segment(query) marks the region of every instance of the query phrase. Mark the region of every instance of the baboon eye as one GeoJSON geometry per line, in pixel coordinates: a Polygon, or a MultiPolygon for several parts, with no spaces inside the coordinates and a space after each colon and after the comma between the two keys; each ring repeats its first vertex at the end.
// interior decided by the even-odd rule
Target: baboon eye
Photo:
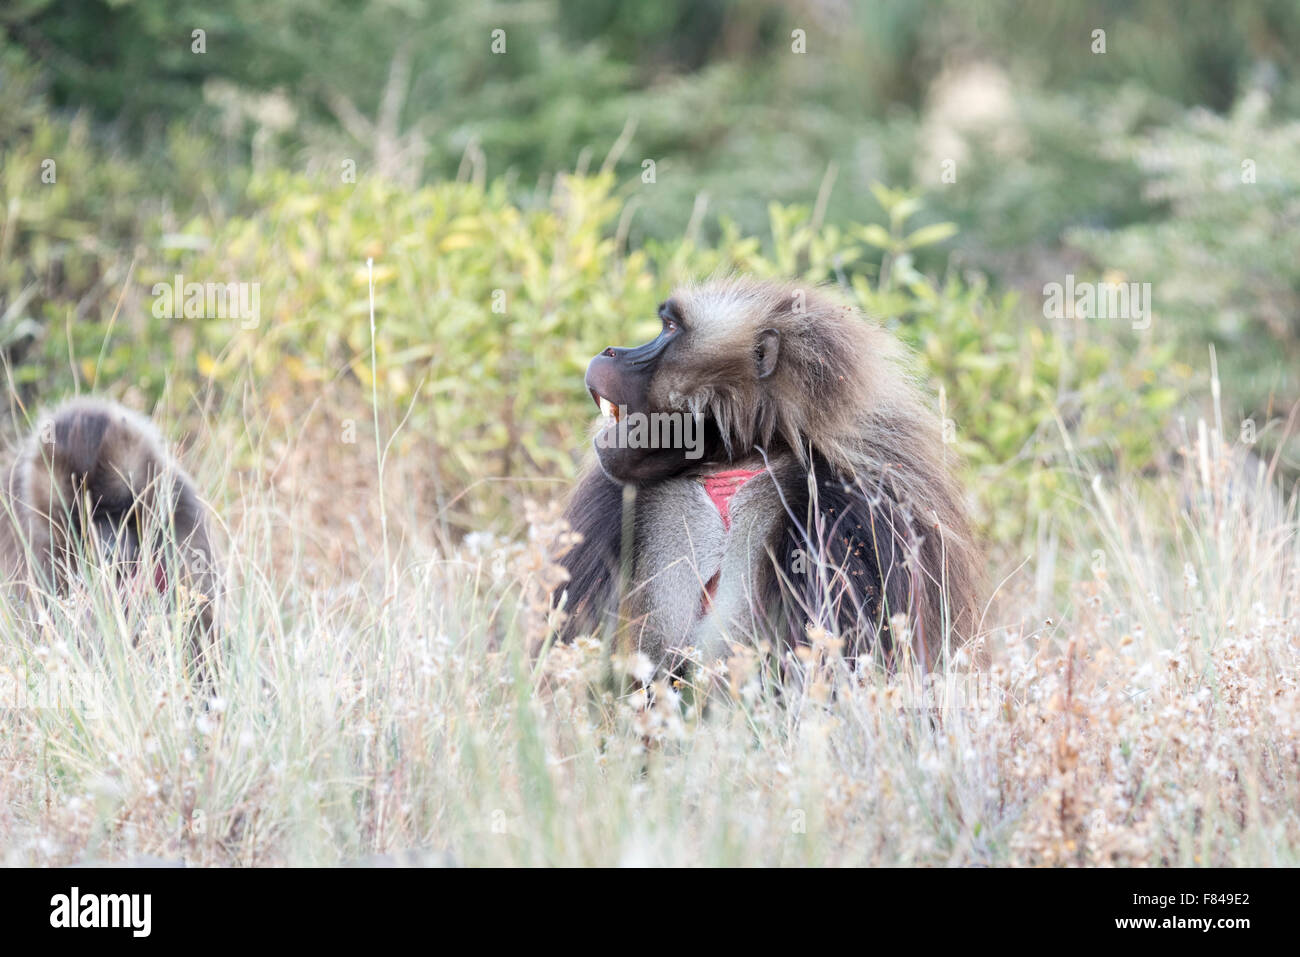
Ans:
{"type": "Polygon", "coordinates": [[[681,317],[675,302],[669,299],[659,306],[658,314],[663,322],[663,334],[670,335],[678,331],[682,324],[681,317]]]}

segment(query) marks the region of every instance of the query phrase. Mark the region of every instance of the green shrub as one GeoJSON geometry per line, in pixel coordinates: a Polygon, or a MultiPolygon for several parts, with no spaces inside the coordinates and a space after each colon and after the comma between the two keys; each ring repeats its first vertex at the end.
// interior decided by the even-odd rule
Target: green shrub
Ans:
{"type": "Polygon", "coordinates": [[[1173,362],[1171,345],[1128,341],[1119,333],[1105,334],[1072,321],[1048,325],[1039,309],[1023,307],[1013,294],[992,295],[982,274],[949,275],[940,282],[916,270],[911,256],[918,245],[942,239],[947,232],[942,223],[911,232],[906,221],[920,207],[916,196],[880,189],[876,196],[890,215],[891,228],[867,227],[860,234],[888,253],[876,282],[858,274],[852,284],[863,308],[886,323],[917,351],[922,368],[939,397],[951,442],[973,472],[982,523],[998,540],[1019,535],[1029,517],[1049,508],[1062,485],[1059,470],[1068,461],[1066,443],[1090,453],[1090,460],[1113,467],[1141,468],[1152,462],[1161,428],[1186,386],[1187,370],[1173,362]]]}
{"type": "Polygon", "coordinates": [[[210,221],[221,221],[224,206],[216,197],[241,193],[247,178],[247,167],[211,163],[212,142],[182,125],[173,126],[164,138],[165,148],[142,158],[111,147],[87,115],[58,116],[32,90],[32,79],[20,70],[0,70],[0,348],[20,402],[109,382],[139,390],[146,399],[159,396],[178,344],[170,341],[175,328],[152,317],[137,281],[140,267],[178,241],[178,227],[201,205],[210,221]]]}
{"type": "MultiPolygon", "coordinates": [[[[278,174],[253,184],[258,213],[214,227],[197,220],[164,268],[141,269],[145,282],[166,281],[177,271],[189,280],[260,282],[262,315],[257,329],[239,329],[237,321],[200,320],[196,372],[229,389],[251,376],[264,396],[293,409],[322,389],[335,389],[364,418],[371,388],[366,257],[374,257],[378,394],[385,405],[409,411],[407,435],[435,437],[440,484],[454,490],[487,478],[571,473],[592,408],[580,382],[588,357],[610,342],[638,341],[653,335],[655,305],[673,282],[729,270],[836,282],[916,349],[923,374],[943,393],[959,451],[979,478],[986,524],[1010,535],[1050,496],[1066,429],[1076,444],[1102,451],[1101,460],[1146,464],[1164,414],[1179,397],[1168,348],[1138,347],[1116,362],[1120,341],[1046,326],[1010,296],[993,297],[981,276],[932,279],[915,270],[913,252],[950,236],[950,224],[911,228],[920,199],[880,188],[876,198],[889,212],[890,226],[814,228],[807,208],[772,206],[767,244],[724,222],[717,246],[657,242],[627,254],[618,243],[619,203],[610,176],[562,179],[547,209],[522,210],[510,202],[503,187],[447,183],[408,192],[376,180],[329,188],[305,178],[278,174]]],[[[477,504],[492,514],[502,493],[485,487],[477,504]]]]}
{"type": "Polygon", "coordinates": [[[833,283],[910,344],[952,427],[954,446],[970,467],[984,525],[999,537],[1018,534],[1031,512],[1050,504],[1066,439],[1104,463],[1142,466],[1185,377],[1171,361],[1172,344],[1043,321],[1041,312],[991,290],[979,274],[929,276],[916,257],[943,247],[955,227],[929,221],[919,196],[875,186],[871,200],[886,213],[882,224],[836,226],[804,206],[769,205],[764,238],[723,216],[713,243],[691,236],[627,247],[632,210],[611,173],[557,178],[544,204],[524,205],[512,197],[505,180],[438,183],[413,190],[367,175],[354,184],[285,170],[204,163],[212,141],[182,127],[172,129],[164,151],[145,164],[93,145],[83,121],[60,121],[0,95],[4,165],[0,183],[0,333],[24,402],[79,388],[109,387],[147,404],[170,391],[225,401],[251,387],[257,411],[291,429],[314,407],[334,419],[368,422],[373,391],[388,432],[403,421],[393,452],[428,459],[428,477],[457,504],[450,524],[466,529],[507,514],[521,482],[572,475],[593,410],[580,382],[588,357],[610,342],[636,342],[653,335],[655,305],[675,282],[728,271],[833,283]],[[160,310],[159,292],[179,275],[184,282],[257,284],[260,310],[256,325],[233,316],[175,317],[160,310]],[[367,259],[375,260],[375,376],[372,381],[367,259]],[[57,157],[57,182],[41,183],[41,160],[57,157]],[[150,188],[164,166],[168,191],[150,188]]]}
{"type": "Polygon", "coordinates": [[[1153,284],[1153,333],[1178,347],[1181,357],[1203,369],[1208,366],[1205,343],[1216,344],[1221,377],[1249,414],[1284,414],[1300,396],[1300,194],[1300,122],[1271,123],[1268,98],[1259,91],[1245,98],[1229,116],[1221,117],[1202,110],[1188,111],[1174,124],[1121,139],[1112,149],[1144,172],[1146,197],[1166,209],[1160,218],[1109,230],[1075,230],[1067,235],[1070,242],[1087,252],[1098,267],[1153,284]]]}

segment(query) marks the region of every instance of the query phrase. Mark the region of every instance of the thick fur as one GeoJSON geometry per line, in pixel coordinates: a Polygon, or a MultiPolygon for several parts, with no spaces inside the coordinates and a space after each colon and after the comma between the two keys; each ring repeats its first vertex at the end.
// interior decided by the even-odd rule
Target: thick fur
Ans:
{"type": "Polygon", "coordinates": [[[100,557],[114,562],[122,575],[144,575],[156,587],[174,594],[176,585],[183,583],[199,603],[194,635],[196,645],[212,633],[216,580],[206,510],[190,477],[168,453],[151,421],[115,403],[83,398],[69,401],[41,419],[7,466],[0,511],[0,567],[6,586],[29,586],[39,594],[64,594],[81,561],[100,557]],[[144,567],[146,556],[154,565],[144,567]]]}
{"type": "MultiPolygon", "coordinates": [[[[719,427],[726,454],[695,472],[637,489],[633,579],[622,588],[641,648],[661,662],[674,647],[693,645],[708,654],[720,651],[724,640],[757,639],[768,630],[788,644],[803,642],[810,624],[844,637],[851,658],[877,652],[892,660],[899,647],[890,620],[905,615],[910,649],[927,665],[974,634],[980,561],[938,420],[905,369],[901,347],[890,334],[823,290],[784,283],[729,279],[683,288],[671,297],[690,338],[666,357],[649,385],[651,410],[701,412],[719,427]],[[729,535],[699,485],[699,473],[739,466],[768,470],[737,492],[729,535]],[[776,368],[764,376],[756,363],[756,344],[773,329],[780,335],[776,368]],[[703,582],[719,573],[717,596],[702,615],[691,616],[703,582]]],[[[618,614],[622,532],[621,487],[592,465],[580,481],[569,507],[570,523],[584,539],[566,558],[568,634],[596,631],[618,614]]]]}
{"type": "Polygon", "coordinates": [[[597,633],[615,624],[618,600],[617,585],[621,564],[623,520],[623,491],[620,485],[608,479],[601,470],[593,465],[586,470],[571,498],[566,517],[571,530],[581,535],[581,542],[564,557],[564,565],[568,573],[568,581],[565,587],[566,636],[597,633]]]}

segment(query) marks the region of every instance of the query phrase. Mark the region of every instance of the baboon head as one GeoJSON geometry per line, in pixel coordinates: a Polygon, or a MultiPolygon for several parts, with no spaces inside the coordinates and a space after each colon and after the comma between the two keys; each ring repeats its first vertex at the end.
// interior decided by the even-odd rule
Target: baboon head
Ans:
{"type": "Polygon", "coordinates": [[[609,478],[628,485],[649,483],[786,448],[801,456],[809,443],[833,446],[870,404],[872,356],[877,347],[873,327],[811,286],[804,288],[786,283],[721,280],[679,289],[658,308],[662,332],[650,342],[634,348],[606,348],[589,363],[585,383],[606,421],[594,440],[600,465],[609,478]],[[698,449],[649,447],[617,441],[625,417],[664,415],[695,416],[704,437],[698,449]]]}
{"type": "Polygon", "coordinates": [[[67,562],[79,551],[93,553],[126,571],[138,563],[148,527],[169,526],[182,492],[179,477],[172,473],[158,437],[149,422],[114,406],[88,400],[68,403],[38,428],[27,472],[27,499],[35,514],[42,517],[52,539],[52,556],[67,562]]]}

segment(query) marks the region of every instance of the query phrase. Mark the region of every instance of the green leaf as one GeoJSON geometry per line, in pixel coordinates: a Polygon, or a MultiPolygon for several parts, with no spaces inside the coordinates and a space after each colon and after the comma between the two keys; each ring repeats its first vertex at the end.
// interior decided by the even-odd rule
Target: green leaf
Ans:
{"type": "Polygon", "coordinates": [[[859,237],[871,245],[884,250],[890,250],[893,246],[894,240],[884,228],[876,224],[871,224],[860,228],[858,232],[859,237]]]}
{"type": "Polygon", "coordinates": [[[942,242],[956,234],[959,230],[955,223],[949,222],[941,222],[922,227],[906,237],[904,241],[905,248],[913,249],[942,242]]]}

